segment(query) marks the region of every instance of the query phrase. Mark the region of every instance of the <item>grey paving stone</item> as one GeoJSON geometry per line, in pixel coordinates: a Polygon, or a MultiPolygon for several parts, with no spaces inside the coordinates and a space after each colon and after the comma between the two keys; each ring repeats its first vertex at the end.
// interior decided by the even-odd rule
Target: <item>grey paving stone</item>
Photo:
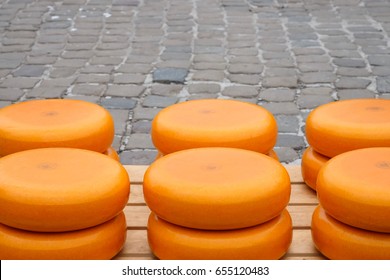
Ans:
{"type": "Polygon", "coordinates": [[[106,86],[104,85],[100,85],[82,84],[76,84],[71,90],[72,94],[77,95],[88,95],[99,96],[103,95],[104,91],[106,90],[106,86]]]}
{"type": "Polygon", "coordinates": [[[371,83],[371,81],[367,79],[357,78],[345,77],[341,77],[335,84],[337,88],[342,89],[363,89],[368,87],[371,83]]]}
{"type": "Polygon", "coordinates": [[[222,92],[223,95],[233,97],[255,97],[259,94],[258,91],[255,87],[247,86],[229,86],[231,87],[226,87],[222,92]]]}
{"type": "Polygon", "coordinates": [[[150,165],[155,159],[157,155],[157,151],[130,151],[126,150],[120,153],[120,159],[122,164],[127,165],[150,165]]]}
{"type": "Polygon", "coordinates": [[[379,77],[376,79],[377,85],[377,89],[379,93],[390,93],[390,76],[386,77],[379,77]]]}
{"type": "Polygon", "coordinates": [[[289,147],[295,149],[302,149],[306,146],[305,145],[304,137],[302,136],[290,134],[279,134],[278,137],[277,142],[275,146],[278,147],[289,147]]]}
{"type": "Polygon", "coordinates": [[[324,49],[320,48],[293,48],[292,51],[293,51],[295,55],[299,56],[300,55],[322,55],[326,53],[324,49]]]}
{"type": "Polygon", "coordinates": [[[206,69],[215,70],[224,70],[226,68],[226,64],[224,63],[207,63],[203,62],[201,63],[195,63],[193,66],[194,69],[197,70],[208,70],[206,69]]]}
{"type": "Polygon", "coordinates": [[[225,75],[223,71],[219,70],[199,70],[195,72],[192,77],[192,80],[201,81],[223,81],[225,75]]]}
{"type": "Polygon", "coordinates": [[[113,76],[113,83],[116,84],[139,84],[139,85],[143,84],[146,78],[146,76],[141,74],[133,74],[129,73],[131,74],[117,74],[113,76]]]}
{"type": "Polygon", "coordinates": [[[360,59],[351,59],[341,58],[337,58],[333,60],[333,63],[338,66],[345,67],[351,67],[362,68],[366,67],[366,64],[364,60],[360,59]]]}
{"type": "Polygon", "coordinates": [[[297,116],[280,115],[276,115],[275,118],[277,122],[278,130],[278,132],[297,133],[298,133],[299,129],[299,120],[297,116]]]}
{"type": "Polygon", "coordinates": [[[223,55],[213,54],[198,54],[194,55],[194,61],[195,63],[202,62],[224,63],[225,61],[224,57],[223,55]]]}
{"type": "Polygon", "coordinates": [[[325,63],[329,62],[329,57],[328,57],[324,55],[304,55],[300,56],[296,56],[298,57],[296,59],[298,63],[325,63]]]}
{"type": "Polygon", "coordinates": [[[78,83],[100,83],[104,84],[109,82],[110,80],[110,75],[108,74],[79,74],[76,81],[78,83]]]}
{"type": "Polygon", "coordinates": [[[38,83],[40,79],[33,77],[8,77],[0,83],[0,87],[11,88],[16,88],[27,89],[32,88],[38,83]]]}
{"type": "Polygon", "coordinates": [[[275,59],[269,60],[264,64],[268,67],[289,67],[294,68],[295,66],[294,61],[290,58],[283,58],[279,59],[275,59]]]}
{"type": "Polygon", "coordinates": [[[271,67],[273,68],[266,68],[264,73],[265,77],[271,77],[296,76],[297,74],[296,70],[291,68],[271,67]]]}
{"type": "Polygon", "coordinates": [[[133,119],[136,120],[153,120],[154,118],[158,113],[161,109],[162,108],[150,108],[140,107],[136,107],[133,111],[133,119]]]}
{"type": "Polygon", "coordinates": [[[3,108],[12,104],[12,102],[10,101],[1,101],[0,99],[0,108],[3,108]]]}
{"type": "Polygon", "coordinates": [[[102,98],[101,101],[101,105],[106,108],[115,109],[133,109],[137,105],[137,101],[135,99],[127,98],[115,97],[111,97],[113,98],[102,98]]]}
{"type": "Polygon", "coordinates": [[[329,54],[331,57],[342,58],[360,59],[361,59],[361,57],[360,53],[356,51],[346,50],[332,50],[334,51],[330,51],[329,54]]]}
{"type": "Polygon", "coordinates": [[[149,64],[138,64],[133,63],[129,64],[124,64],[119,67],[116,71],[119,73],[130,73],[143,74],[147,74],[152,70],[152,66],[149,64]]]}
{"type": "Polygon", "coordinates": [[[272,114],[277,115],[294,115],[299,114],[299,111],[296,105],[292,102],[267,102],[260,102],[259,105],[260,105],[271,112],[272,114]]]}
{"type": "Polygon", "coordinates": [[[334,82],[337,78],[335,74],[331,72],[306,72],[308,73],[303,73],[300,78],[300,81],[307,84],[326,83],[330,83],[334,82]]]}
{"type": "Polygon", "coordinates": [[[10,101],[14,102],[20,99],[24,94],[24,93],[21,89],[15,88],[0,88],[0,100],[6,101],[10,101]]]}
{"type": "Polygon", "coordinates": [[[367,57],[369,62],[372,66],[390,66],[390,55],[371,55],[367,57]]]}
{"type": "Polygon", "coordinates": [[[87,95],[64,95],[63,98],[66,99],[80,100],[89,102],[93,103],[101,105],[100,104],[100,98],[99,96],[87,95]]]}
{"type": "Polygon", "coordinates": [[[131,127],[131,132],[134,133],[150,133],[152,124],[151,125],[151,121],[137,121],[133,123],[131,127]]]}
{"type": "Polygon", "coordinates": [[[108,110],[112,117],[114,121],[115,130],[115,134],[118,135],[124,135],[126,131],[128,122],[129,122],[129,110],[121,109],[116,109],[108,108],[108,110]]]}
{"type": "Polygon", "coordinates": [[[105,94],[107,96],[112,96],[131,97],[138,97],[144,92],[146,88],[144,86],[134,85],[118,85],[112,84],[114,85],[109,85],[105,94]]]}
{"type": "Polygon", "coordinates": [[[228,71],[232,74],[258,74],[262,73],[263,69],[263,66],[260,64],[240,64],[236,63],[238,64],[233,64],[228,67],[228,71]]]}
{"type": "Polygon", "coordinates": [[[214,99],[218,98],[218,95],[217,94],[209,93],[195,93],[197,94],[192,94],[186,99],[188,100],[192,100],[209,99],[214,99]]]}
{"type": "Polygon", "coordinates": [[[302,109],[313,109],[321,105],[329,103],[335,100],[329,95],[311,95],[305,94],[307,95],[302,95],[298,97],[297,102],[299,108],[302,109]]]}
{"type": "Polygon", "coordinates": [[[232,82],[235,83],[250,85],[257,85],[259,84],[261,80],[261,76],[257,74],[253,75],[249,74],[229,74],[227,78],[232,82]]]}
{"type": "Polygon", "coordinates": [[[152,149],[155,147],[154,146],[151,139],[151,135],[148,133],[134,133],[129,136],[128,141],[126,145],[126,149],[152,149]]]}
{"type": "Polygon", "coordinates": [[[160,69],[156,69],[153,73],[153,80],[154,82],[163,83],[176,83],[183,84],[188,74],[188,69],[174,68],[158,68],[160,69]]]}
{"type": "MultiPolygon", "coordinates": [[[[238,55],[234,56],[228,57],[228,60],[230,64],[259,64],[259,58],[256,56],[238,55]]],[[[277,58],[279,58],[278,56],[277,58]]]]}
{"type": "Polygon", "coordinates": [[[358,68],[342,67],[338,67],[336,73],[341,76],[360,77],[366,77],[370,75],[369,71],[365,68],[358,68]]]}
{"type": "Polygon", "coordinates": [[[298,85],[298,81],[297,77],[287,76],[289,77],[265,77],[262,84],[264,88],[265,87],[268,88],[279,87],[296,88],[298,85]]]}
{"type": "Polygon", "coordinates": [[[321,72],[332,71],[334,70],[333,66],[328,63],[301,63],[299,64],[298,65],[298,69],[303,72],[321,72]]]}
{"type": "Polygon", "coordinates": [[[177,97],[162,96],[154,95],[148,95],[144,100],[142,104],[146,107],[156,107],[163,108],[172,105],[176,103],[178,99],[177,97]]]}
{"type": "Polygon", "coordinates": [[[27,98],[58,98],[62,97],[65,93],[67,89],[67,87],[37,87],[28,92],[26,95],[27,98]]]}
{"type": "Polygon", "coordinates": [[[192,84],[188,85],[188,90],[190,94],[215,94],[220,92],[221,90],[221,88],[219,84],[209,83],[200,83],[198,84],[192,84]]]}
{"type": "Polygon", "coordinates": [[[295,161],[295,160],[299,159],[299,154],[293,149],[289,147],[277,147],[274,149],[278,156],[280,162],[285,163],[287,163],[295,161]]]}
{"type": "Polygon", "coordinates": [[[45,71],[47,68],[47,67],[39,65],[23,65],[23,66],[14,72],[13,71],[13,76],[16,77],[38,77],[42,76],[45,71]]]}
{"type": "Polygon", "coordinates": [[[333,90],[332,88],[328,87],[309,87],[301,90],[301,94],[304,95],[331,95],[333,90]]]}
{"type": "Polygon", "coordinates": [[[170,96],[174,96],[172,97],[178,96],[183,88],[183,85],[173,84],[156,84],[151,87],[151,94],[153,95],[170,96]]]}
{"type": "Polygon", "coordinates": [[[372,67],[372,72],[374,75],[381,76],[390,76],[390,67],[384,66],[379,66],[375,67],[372,67]]]}
{"type": "Polygon", "coordinates": [[[285,88],[272,88],[268,89],[265,89],[260,92],[260,98],[263,100],[271,102],[281,102],[294,101],[295,97],[296,91],[291,89],[285,88]]]}
{"type": "Polygon", "coordinates": [[[78,70],[78,68],[74,67],[56,67],[52,68],[49,74],[50,78],[56,78],[69,77],[75,74],[78,70]]]}
{"type": "Polygon", "coordinates": [[[344,90],[338,90],[338,95],[340,100],[352,99],[361,98],[373,98],[375,97],[375,93],[369,90],[363,89],[346,89],[344,90]]]}

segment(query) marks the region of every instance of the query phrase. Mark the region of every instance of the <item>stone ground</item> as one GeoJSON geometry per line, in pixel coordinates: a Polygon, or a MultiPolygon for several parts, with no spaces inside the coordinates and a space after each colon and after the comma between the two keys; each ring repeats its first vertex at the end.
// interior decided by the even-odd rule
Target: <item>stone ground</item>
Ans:
{"type": "Polygon", "coordinates": [[[112,113],[116,126],[114,146],[119,152],[123,164],[150,164],[157,155],[149,136],[151,121],[159,110],[174,103],[201,98],[227,98],[243,100],[264,106],[275,115],[280,129],[276,151],[284,163],[299,163],[302,152],[307,145],[304,135],[305,119],[311,110],[324,103],[351,98],[390,98],[390,0],[147,0],[0,0],[0,107],[24,100],[38,98],[59,98],[82,99],[102,105],[112,113]]]}

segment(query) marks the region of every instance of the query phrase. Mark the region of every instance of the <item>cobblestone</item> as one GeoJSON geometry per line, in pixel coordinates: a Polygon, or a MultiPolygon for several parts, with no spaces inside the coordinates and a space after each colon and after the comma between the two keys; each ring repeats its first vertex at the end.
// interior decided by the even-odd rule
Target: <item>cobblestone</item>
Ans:
{"type": "Polygon", "coordinates": [[[309,112],[320,104],[351,98],[390,98],[390,52],[389,48],[390,22],[390,5],[389,1],[349,0],[206,0],[113,0],[59,0],[54,2],[33,0],[0,0],[0,107],[32,98],[65,98],[85,100],[107,107],[115,118],[115,139],[113,145],[119,152],[124,164],[148,164],[155,160],[156,152],[150,141],[151,121],[161,109],[178,102],[208,98],[224,98],[244,101],[262,105],[274,114],[279,126],[279,138],[276,150],[282,162],[298,162],[305,147],[304,122],[309,112]]]}

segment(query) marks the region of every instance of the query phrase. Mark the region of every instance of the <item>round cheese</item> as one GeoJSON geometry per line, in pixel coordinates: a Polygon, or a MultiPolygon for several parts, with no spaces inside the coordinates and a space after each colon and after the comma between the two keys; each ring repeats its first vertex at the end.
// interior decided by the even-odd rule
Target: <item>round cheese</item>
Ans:
{"type": "Polygon", "coordinates": [[[228,147],[245,149],[267,154],[274,147],[277,137],[277,124],[272,114],[268,111],[260,106],[244,102],[231,100],[211,99],[203,99],[184,102],[170,106],[160,111],[153,120],[151,132],[152,140],[156,148],[164,154],[168,154],[174,152],[187,149],[205,147],[228,147]]]}
{"type": "Polygon", "coordinates": [[[380,233],[356,228],[345,224],[333,218],[325,212],[321,206],[318,206],[314,212],[312,218],[312,224],[311,228],[313,241],[318,250],[329,259],[358,260],[368,259],[377,260],[381,259],[386,260],[390,260],[390,234],[386,233],[380,233]]]}
{"type": "Polygon", "coordinates": [[[390,100],[378,99],[353,99],[351,100],[337,101],[320,106],[312,111],[308,116],[306,123],[306,134],[307,140],[311,147],[319,153],[323,155],[331,158],[339,154],[352,150],[371,147],[390,147],[390,100]]]}
{"type": "Polygon", "coordinates": [[[117,161],[120,162],[120,158],[118,154],[114,148],[113,147],[109,147],[103,154],[104,154],[117,161]]]}
{"type": "Polygon", "coordinates": [[[148,241],[151,249],[155,256],[163,260],[194,260],[198,259],[209,260],[214,259],[218,260],[229,259],[233,260],[268,259],[279,259],[287,252],[292,240],[292,224],[290,216],[286,209],[281,214],[270,221],[257,226],[240,229],[219,231],[191,229],[175,225],[167,222],[158,217],[152,212],[148,221],[148,241]]]}
{"type": "Polygon", "coordinates": [[[308,147],[304,152],[302,156],[301,167],[301,171],[304,182],[311,188],[316,191],[316,183],[318,174],[320,170],[330,158],[324,156],[318,153],[311,148],[313,147],[308,147]]]}
{"type": "Polygon", "coordinates": [[[228,148],[200,148],[185,150],[167,155],[152,163],[145,173],[143,189],[145,200],[151,210],[163,219],[178,225],[200,229],[211,229],[215,230],[240,228],[256,225],[267,221],[279,215],[289,202],[291,188],[289,176],[285,168],[277,161],[263,154],[247,150],[228,148]]]}
{"type": "Polygon", "coordinates": [[[113,140],[114,134],[114,122],[109,112],[102,107],[98,105],[84,101],[63,99],[49,99],[45,100],[37,100],[27,101],[11,105],[0,109],[0,157],[13,153],[25,150],[50,147],[67,147],[85,149],[91,150],[103,153],[109,148],[113,140]]]}
{"type": "Polygon", "coordinates": [[[86,229],[68,232],[49,233],[35,232],[17,229],[0,224],[0,259],[5,260],[9,259],[12,260],[72,260],[112,259],[122,248],[126,239],[126,219],[122,211],[116,217],[102,224],[86,229]]]}
{"type": "Polygon", "coordinates": [[[346,224],[367,230],[390,233],[390,147],[385,147],[381,148],[371,148],[356,150],[342,154],[331,159],[324,166],[319,173],[317,181],[317,193],[319,201],[327,213],[336,219],[346,224]]]}
{"type": "Polygon", "coordinates": [[[128,200],[130,191],[128,174],[120,163],[100,153],[87,150],[66,148],[46,148],[29,150],[9,155],[0,159],[0,223],[16,228],[34,231],[47,232],[55,232],[76,230],[98,225],[116,216],[125,206],[128,200]]]}

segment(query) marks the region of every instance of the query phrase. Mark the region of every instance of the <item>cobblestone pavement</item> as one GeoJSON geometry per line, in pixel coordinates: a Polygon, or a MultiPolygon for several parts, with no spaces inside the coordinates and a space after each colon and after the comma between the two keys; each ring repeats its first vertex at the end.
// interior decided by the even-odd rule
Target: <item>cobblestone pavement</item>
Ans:
{"type": "Polygon", "coordinates": [[[374,97],[390,99],[390,0],[129,0],[65,0],[61,1],[35,0],[0,0],[0,107],[23,100],[37,98],[62,98],[81,99],[101,104],[112,113],[116,126],[115,148],[120,152],[122,164],[150,164],[156,154],[149,135],[151,120],[160,109],[175,103],[198,98],[231,98],[256,103],[270,110],[278,120],[279,134],[276,150],[282,161],[298,163],[303,150],[307,144],[304,135],[305,118],[310,111],[319,105],[341,99],[374,97]]]}

